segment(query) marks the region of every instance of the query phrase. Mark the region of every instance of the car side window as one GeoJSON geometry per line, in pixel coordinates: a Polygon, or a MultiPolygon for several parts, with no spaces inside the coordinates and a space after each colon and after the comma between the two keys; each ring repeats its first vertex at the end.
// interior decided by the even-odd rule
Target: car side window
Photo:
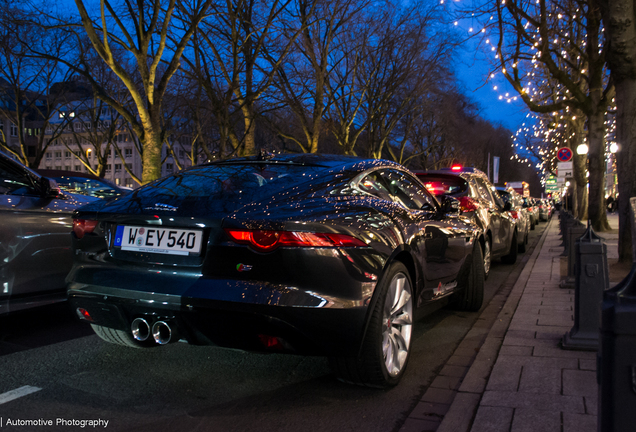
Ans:
{"type": "Polygon", "coordinates": [[[431,194],[418,182],[408,176],[404,173],[394,170],[387,170],[382,173],[388,185],[393,200],[401,204],[408,209],[418,210],[435,211],[436,209],[435,201],[431,194]]]}
{"type": "Polygon", "coordinates": [[[488,186],[484,181],[483,179],[479,178],[474,178],[477,189],[478,192],[481,198],[489,202],[493,205],[495,204],[495,201],[491,194],[488,186]]]}
{"type": "Polygon", "coordinates": [[[30,177],[27,175],[9,167],[4,166],[0,166],[0,194],[15,195],[38,195],[38,192],[30,177]]]}
{"type": "Polygon", "coordinates": [[[368,175],[358,183],[358,187],[363,191],[367,193],[375,196],[382,199],[386,200],[391,201],[391,196],[380,175],[376,170],[368,175]]]}

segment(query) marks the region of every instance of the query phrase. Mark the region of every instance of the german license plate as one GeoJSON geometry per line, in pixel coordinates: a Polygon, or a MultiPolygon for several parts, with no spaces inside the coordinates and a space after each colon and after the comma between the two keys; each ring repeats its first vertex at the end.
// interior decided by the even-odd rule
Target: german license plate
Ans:
{"type": "Polygon", "coordinates": [[[199,230],[189,230],[169,228],[155,227],[125,226],[122,225],[117,227],[115,237],[114,246],[119,247],[123,250],[169,254],[180,255],[200,255],[203,232],[199,230]]]}

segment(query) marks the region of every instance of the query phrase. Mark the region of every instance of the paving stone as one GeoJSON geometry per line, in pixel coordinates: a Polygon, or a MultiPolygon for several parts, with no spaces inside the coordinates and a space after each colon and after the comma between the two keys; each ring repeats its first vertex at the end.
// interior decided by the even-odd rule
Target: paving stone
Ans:
{"type": "Polygon", "coordinates": [[[429,387],[438,388],[452,390],[457,390],[462,383],[462,378],[460,377],[444,376],[438,375],[433,381],[429,387]]]}
{"type": "Polygon", "coordinates": [[[563,372],[563,394],[566,395],[590,397],[596,397],[598,394],[598,386],[596,380],[596,373],[593,371],[586,371],[565,369],[563,372]]]}
{"type": "Polygon", "coordinates": [[[478,410],[470,432],[509,432],[514,410],[510,408],[488,407],[480,406],[478,410]]]}
{"type": "Polygon", "coordinates": [[[561,369],[557,368],[546,368],[541,365],[528,365],[523,367],[519,384],[519,392],[543,394],[561,394],[561,369]]]}
{"type": "Polygon", "coordinates": [[[446,363],[447,365],[464,366],[470,366],[473,361],[475,356],[467,356],[455,355],[454,353],[446,363]]]}
{"type": "Polygon", "coordinates": [[[573,315],[569,314],[565,316],[544,315],[540,315],[537,322],[539,326],[558,326],[569,327],[571,328],[574,323],[574,319],[573,315]]]}
{"type": "Polygon", "coordinates": [[[584,397],[584,402],[586,409],[586,414],[588,414],[596,416],[598,415],[598,396],[592,397],[587,396],[589,397],[584,397]]]}
{"type": "Polygon", "coordinates": [[[585,351],[567,350],[560,348],[555,343],[551,346],[539,345],[535,345],[535,347],[533,355],[539,357],[557,357],[572,358],[592,360],[596,358],[596,353],[594,352],[585,351]]]}
{"type": "Polygon", "coordinates": [[[579,359],[579,369],[582,370],[587,370],[596,371],[596,359],[579,359]]]}
{"type": "Polygon", "coordinates": [[[453,403],[444,417],[442,422],[436,432],[469,432],[473,418],[473,417],[479,405],[480,395],[468,393],[458,393],[453,403]]]}
{"type": "Polygon", "coordinates": [[[495,337],[499,338],[503,340],[505,336],[508,329],[510,323],[511,317],[505,317],[504,319],[500,319],[495,322],[492,327],[489,333],[489,337],[495,337]]]}
{"type": "Polygon", "coordinates": [[[501,347],[499,355],[512,356],[532,356],[533,346],[514,346],[506,345],[501,347]]]}
{"type": "Polygon", "coordinates": [[[570,330],[570,327],[566,330],[562,327],[542,327],[536,331],[536,339],[548,339],[553,340],[560,341],[564,334],[564,332],[570,330]]]}
{"type": "Polygon", "coordinates": [[[450,404],[445,404],[425,402],[419,402],[411,413],[409,418],[414,418],[440,422],[448,411],[450,407],[450,404]]]}
{"type": "Polygon", "coordinates": [[[517,408],[525,408],[544,411],[559,411],[583,414],[585,413],[585,405],[582,397],[548,394],[525,393],[506,391],[491,391],[487,390],[483,395],[480,405],[483,406],[502,407],[517,408]]]}
{"type": "Polygon", "coordinates": [[[421,400],[424,402],[429,402],[445,404],[451,404],[455,396],[456,392],[448,389],[444,389],[436,388],[429,387],[423,396],[421,400]]]}
{"type": "Polygon", "coordinates": [[[533,356],[529,357],[515,356],[506,356],[500,355],[497,360],[497,364],[507,365],[532,366],[541,369],[578,369],[578,359],[574,358],[560,357],[541,357],[533,356]]]}
{"type": "MultiPolygon", "coordinates": [[[[534,339],[535,337],[535,332],[530,330],[509,330],[506,335],[506,339],[510,338],[529,339],[534,339]]],[[[504,343],[505,345],[505,340],[504,343]]]]}
{"type": "Polygon", "coordinates": [[[440,375],[445,376],[453,377],[457,377],[461,378],[465,376],[467,371],[468,371],[468,367],[466,366],[460,366],[450,365],[446,364],[442,369],[440,372],[440,375]]]}
{"type": "Polygon", "coordinates": [[[481,393],[484,391],[493,367],[496,361],[496,357],[490,357],[483,355],[478,355],[465,377],[464,377],[461,385],[459,389],[460,392],[481,393]]]}
{"type": "Polygon", "coordinates": [[[514,413],[512,424],[510,432],[561,432],[561,412],[550,412],[527,409],[516,409],[514,413]]]}
{"type": "Polygon", "coordinates": [[[518,364],[505,364],[501,362],[497,362],[492,369],[492,372],[488,380],[487,390],[496,391],[517,391],[523,366],[518,364]]]}
{"type": "Polygon", "coordinates": [[[438,430],[440,422],[433,421],[427,420],[417,419],[409,417],[402,426],[399,430],[399,432],[434,432],[438,430]]]}
{"type": "Polygon", "coordinates": [[[569,413],[563,413],[563,432],[597,432],[597,422],[598,420],[596,415],[588,415],[569,413]]]}

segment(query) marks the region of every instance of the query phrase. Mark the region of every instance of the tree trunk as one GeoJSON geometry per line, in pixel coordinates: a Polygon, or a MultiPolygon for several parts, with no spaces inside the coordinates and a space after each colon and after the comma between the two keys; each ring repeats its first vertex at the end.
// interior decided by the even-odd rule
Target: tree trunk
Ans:
{"type": "Polygon", "coordinates": [[[574,154],[572,159],[573,163],[574,184],[573,193],[574,200],[573,201],[573,215],[581,221],[588,219],[588,196],[586,170],[586,163],[587,159],[586,155],[580,155],[576,154],[576,149],[572,149],[574,154]]]}
{"type": "Polygon", "coordinates": [[[142,162],[143,166],[142,173],[142,185],[161,177],[161,170],[162,162],[161,158],[162,142],[160,131],[159,133],[160,128],[152,128],[146,130],[143,145],[144,151],[142,157],[142,162]]]}
{"type": "Polygon", "coordinates": [[[604,118],[604,112],[598,109],[595,112],[588,115],[588,144],[589,148],[588,155],[589,185],[590,183],[588,203],[588,216],[594,230],[599,232],[606,231],[610,229],[607,219],[605,201],[605,144],[604,135],[605,131],[604,118]]]}
{"type": "Polygon", "coordinates": [[[633,236],[631,225],[629,203],[630,197],[636,196],[636,151],[635,147],[636,137],[636,78],[624,79],[615,83],[616,89],[616,101],[617,111],[616,120],[617,126],[616,133],[617,141],[621,147],[616,154],[617,162],[619,214],[619,262],[631,262],[634,258],[632,251],[633,236]]]}
{"type": "Polygon", "coordinates": [[[251,106],[244,105],[243,109],[245,130],[243,141],[243,145],[241,151],[239,152],[241,156],[251,156],[256,154],[255,141],[255,133],[256,127],[253,110],[251,106]]]}
{"type": "Polygon", "coordinates": [[[607,59],[616,91],[616,137],[620,148],[616,155],[617,162],[619,214],[619,261],[625,263],[632,262],[634,258],[632,247],[633,242],[629,208],[629,198],[636,196],[636,59],[636,12],[634,2],[629,0],[601,0],[599,3],[609,44],[607,59]]]}

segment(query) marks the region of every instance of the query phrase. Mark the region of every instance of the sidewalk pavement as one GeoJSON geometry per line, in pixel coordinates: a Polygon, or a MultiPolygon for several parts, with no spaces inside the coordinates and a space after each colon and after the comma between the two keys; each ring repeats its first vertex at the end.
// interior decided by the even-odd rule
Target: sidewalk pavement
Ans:
{"type": "MultiPolygon", "coordinates": [[[[511,277],[511,282],[503,286],[481,313],[477,321],[422,397],[401,428],[399,432],[552,432],[597,432],[597,411],[596,352],[563,350],[559,346],[562,337],[574,325],[574,289],[564,289],[559,286],[562,277],[567,275],[567,257],[563,257],[557,214],[548,223],[541,238],[531,254],[522,258],[526,265],[519,265],[511,277]]],[[[611,213],[608,217],[612,231],[600,233],[607,247],[607,255],[610,272],[610,286],[614,285],[626,276],[628,270],[615,266],[618,256],[618,216],[611,213]]]]}

